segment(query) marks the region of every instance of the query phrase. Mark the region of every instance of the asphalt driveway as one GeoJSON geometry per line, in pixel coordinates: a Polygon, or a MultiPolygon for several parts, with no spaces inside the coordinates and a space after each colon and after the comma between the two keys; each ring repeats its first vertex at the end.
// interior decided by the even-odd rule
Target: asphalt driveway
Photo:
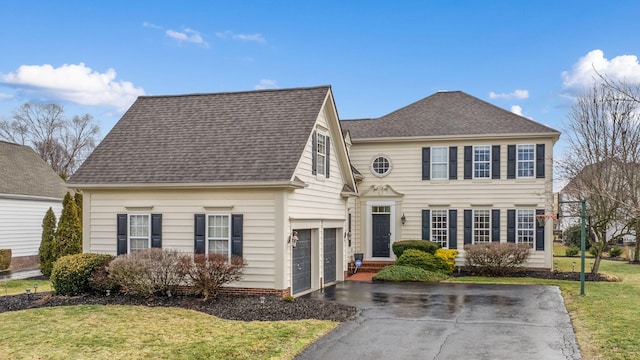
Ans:
{"type": "Polygon", "coordinates": [[[344,323],[304,351],[296,359],[514,359],[581,359],[571,323],[558,288],[550,286],[516,285],[390,283],[344,282],[318,292],[310,293],[307,297],[357,306],[361,311],[355,320],[344,323]]]}

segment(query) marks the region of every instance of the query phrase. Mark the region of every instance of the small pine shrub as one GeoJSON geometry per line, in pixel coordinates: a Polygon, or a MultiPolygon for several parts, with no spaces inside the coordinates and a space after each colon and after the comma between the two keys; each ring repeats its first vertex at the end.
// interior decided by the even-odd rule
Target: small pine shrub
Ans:
{"type": "Polygon", "coordinates": [[[55,240],[56,226],[56,215],[50,206],[43,219],[41,241],[39,249],[39,259],[41,272],[46,276],[50,276],[55,259],[53,258],[52,247],[55,240]]]}
{"type": "Polygon", "coordinates": [[[458,254],[458,251],[454,249],[448,249],[440,248],[435,251],[435,256],[443,260],[448,266],[448,274],[450,274],[454,271],[455,267],[455,259],[458,254]]]}
{"type": "Polygon", "coordinates": [[[464,247],[465,253],[465,261],[467,266],[475,268],[480,274],[488,276],[503,276],[519,270],[527,259],[530,252],[530,247],[526,244],[504,243],[491,243],[489,244],[479,244],[467,245],[464,247]]]}
{"type": "Polygon", "coordinates": [[[619,247],[615,246],[609,250],[609,256],[612,257],[619,257],[622,255],[623,251],[623,249],[619,247]]]}
{"type": "Polygon", "coordinates": [[[12,254],[12,250],[10,249],[0,249],[0,270],[5,270],[9,268],[11,264],[12,254]]]}
{"type": "Polygon", "coordinates": [[[175,288],[183,284],[186,274],[182,264],[189,255],[184,255],[174,250],[153,248],[142,251],[139,251],[124,255],[120,255],[111,262],[107,269],[109,280],[102,284],[107,287],[117,287],[123,294],[134,295],[151,296],[159,294],[167,294],[168,291],[175,292],[175,288]]]}
{"type": "Polygon", "coordinates": [[[396,258],[400,258],[405,250],[411,249],[420,250],[431,254],[435,254],[436,250],[439,248],[439,244],[426,240],[404,240],[393,243],[392,248],[393,252],[396,256],[396,258]]]}
{"type": "Polygon", "coordinates": [[[396,265],[414,267],[429,271],[436,272],[448,273],[449,267],[444,259],[443,260],[430,253],[414,249],[407,249],[396,262],[396,265]]]}
{"type": "Polygon", "coordinates": [[[572,246],[565,250],[565,255],[568,257],[574,257],[578,255],[580,251],[580,249],[576,247],[572,246]]]}
{"type": "Polygon", "coordinates": [[[96,291],[92,286],[90,280],[92,274],[96,269],[103,268],[114,258],[110,255],[85,253],[87,254],[77,254],[64,256],[58,259],[53,265],[51,276],[51,284],[55,292],[61,295],[71,296],[89,293],[96,291]]]}
{"type": "Polygon", "coordinates": [[[54,240],[52,243],[50,256],[53,262],[65,255],[77,254],[82,252],[82,231],[78,215],[76,204],[73,197],[68,191],[63,200],[63,208],[56,231],[54,240]]]}
{"type": "Polygon", "coordinates": [[[225,256],[217,254],[196,254],[193,258],[189,257],[183,258],[182,267],[183,271],[187,276],[187,278],[195,293],[203,296],[205,301],[210,297],[216,298],[222,286],[230,282],[240,280],[242,276],[244,268],[246,264],[242,258],[237,256],[232,256],[231,261],[225,256]]]}
{"type": "Polygon", "coordinates": [[[420,268],[406,266],[392,265],[384,268],[373,277],[373,280],[380,281],[409,282],[407,281],[416,282],[438,282],[446,279],[447,276],[439,272],[428,271],[420,268]]]}
{"type": "Polygon", "coordinates": [[[293,297],[293,296],[289,294],[283,297],[283,301],[291,303],[295,302],[295,297],[293,297]]]}

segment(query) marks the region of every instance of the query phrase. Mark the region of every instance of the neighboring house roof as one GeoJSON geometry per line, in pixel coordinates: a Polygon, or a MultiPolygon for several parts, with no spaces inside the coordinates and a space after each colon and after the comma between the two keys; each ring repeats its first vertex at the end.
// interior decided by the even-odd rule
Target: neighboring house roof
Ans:
{"type": "Polygon", "coordinates": [[[556,130],[515,114],[460,91],[439,92],[379,118],[370,119],[344,120],[340,122],[344,131],[349,131],[353,139],[383,138],[451,136],[516,134],[547,134],[558,137],[560,133],[556,130]]]}
{"type": "Polygon", "coordinates": [[[20,145],[8,142],[0,141],[0,169],[2,169],[3,174],[0,180],[0,194],[5,195],[13,195],[43,197],[62,199],[68,190],[64,182],[47,163],[38,156],[33,149],[28,146],[20,145]]]}
{"type": "Polygon", "coordinates": [[[318,116],[330,91],[330,86],[252,91],[243,92],[139,97],[111,131],[71,178],[68,182],[75,185],[90,184],[118,184],[223,183],[242,183],[280,181],[292,181],[295,169],[307,143],[318,116]]]}

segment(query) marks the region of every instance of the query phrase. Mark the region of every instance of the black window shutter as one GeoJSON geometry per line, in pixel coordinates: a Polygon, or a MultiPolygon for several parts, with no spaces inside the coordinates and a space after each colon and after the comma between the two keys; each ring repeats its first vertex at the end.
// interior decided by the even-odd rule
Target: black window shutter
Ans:
{"type": "Polygon", "coordinates": [[[464,244],[472,244],[472,210],[470,210],[466,209],[465,211],[464,209],[464,244]]]}
{"type": "Polygon", "coordinates": [[[464,179],[472,179],[473,175],[473,147],[471,146],[465,146],[464,149],[464,179]]]}
{"type": "Polygon", "coordinates": [[[537,144],[536,147],[536,178],[544,178],[545,176],[545,145],[543,144],[537,144]]]}
{"type": "MultiPolygon", "coordinates": [[[[535,240],[536,246],[536,250],[543,251],[544,249],[544,245],[545,225],[540,226],[536,219],[536,236],[535,240]]],[[[544,214],[544,210],[542,209],[536,209],[536,215],[540,215],[544,214]]]]}
{"type": "Polygon", "coordinates": [[[493,145],[491,155],[492,153],[492,166],[491,164],[492,172],[492,179],[500,179],[500,152],[501,148],[500,145],[493,145]]]}
{"type": "Polygon", "coordinates": [[[117,214],[117,255],[127,254],[127,227],[128,223],[127,214],[117,214]]]}
{"type": "Polygon", "coordinates": [[[457,249],[457,210],[449,210],[449,249],[457,249]]]}
{"type": "Polygon", "coordinates": [[[232,216],[231,227],[232,255],[234,255],[242,257],[243,253],[243,214],[233,214],[232,216]]]}
{"type": "Polygon", "coordinates": [[[498,209],[493,209],[491,212],[491,224],[492,230],[491,234],[492,242],[499,242],[500,240],[500,210],[498,209]]]}
{"type": "Polygon", "coordinates": [[[330,139],[327,135],[327,137],[325,137],[326,141],[326,148],[325,146],[326,152],[326,164],[325,166],[326,178],[329,178],[330,176],[330,148],[331,150],[330,143],[330,139]]]}
{"type": "Polygon", "coordinates": [[[206,227],[205,214],[194,214],[194,254],[205,254],[205,233],[206,227]]]}
{"type": "Polygon", "coordinates": [[[450,147],[449,148],[449,179],[452,180],[456,180],[457,178],[457,146],[452,146],[450,147]]]}
{"type": "Polygon", "coordinates": [[[312,174],[315,175],[317,174],[317,135],[316,131],[313,131],[312,136],[312,174]]]}
{"type": "Polygon", "coordinates": [[[516,210],[512,209],[508,209],[507,212],[507,242],[515,243],[516,241],[515,226],[516,228],[516,210]]]}
{"type": "Polygon", "coordinates": [[[431,222],[430,215],[430,210],[422,210],[422,240],[430,240],[430,220],[431,222]]]}
{"type": "Polygon", "coordinates": [[[508,145],[507,160],[507,178],[510,179],[515,179],[516,177],[516,145],[508,145]]]}
{"type": "Polygon", "coordinates": [[[162,214],[151,214],[151,248],[162,248],[162,214]]]}
{"type": "Polygon", "coordinates": [[[430,147],[423,147],[422,150],[422,179],[425,180],[429,180],[430,178],[430,147]]]}

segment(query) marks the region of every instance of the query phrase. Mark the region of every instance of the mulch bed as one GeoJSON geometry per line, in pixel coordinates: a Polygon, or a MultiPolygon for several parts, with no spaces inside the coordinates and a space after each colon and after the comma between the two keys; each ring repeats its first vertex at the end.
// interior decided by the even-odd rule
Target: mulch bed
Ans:
{"type": "MultiPolygon", "coordinates": [[[[506,276],[513,277],[527,277],[544,279],[555,280],[561,280],[580,281],[580,272],[570,272],[548,271],[519,271],[506,276]]],[[[597,281],[608,282],[612,281],[611,277],[605,276],[607,275],[597,274],[585,273],[585,281],[597,281]]],[[[455,272],[451,275],[455,277],[462,276],[473,276],[480,275],[470,271],[462,270],[459,273],[455,272]]]]}
{"type": "Polygon", "coordinates": [[[48,292],[28,295],[24,294],[0,297],[0,312],[23,310],[44,307],[82,305],[132,305],[154,307],[179,307],[201,312],[225,319],[247,321],[270,321],[311,319],[328,320],[342,322],[352,319],[356,314],[356,307],[302,298],[297,298],[292,303],[275,296],[222,296],[204,301],[200,298],[189,296],[155,297],[149,298],[120,295],[87,295],[70,297],[54,295],[48,292]]]}

